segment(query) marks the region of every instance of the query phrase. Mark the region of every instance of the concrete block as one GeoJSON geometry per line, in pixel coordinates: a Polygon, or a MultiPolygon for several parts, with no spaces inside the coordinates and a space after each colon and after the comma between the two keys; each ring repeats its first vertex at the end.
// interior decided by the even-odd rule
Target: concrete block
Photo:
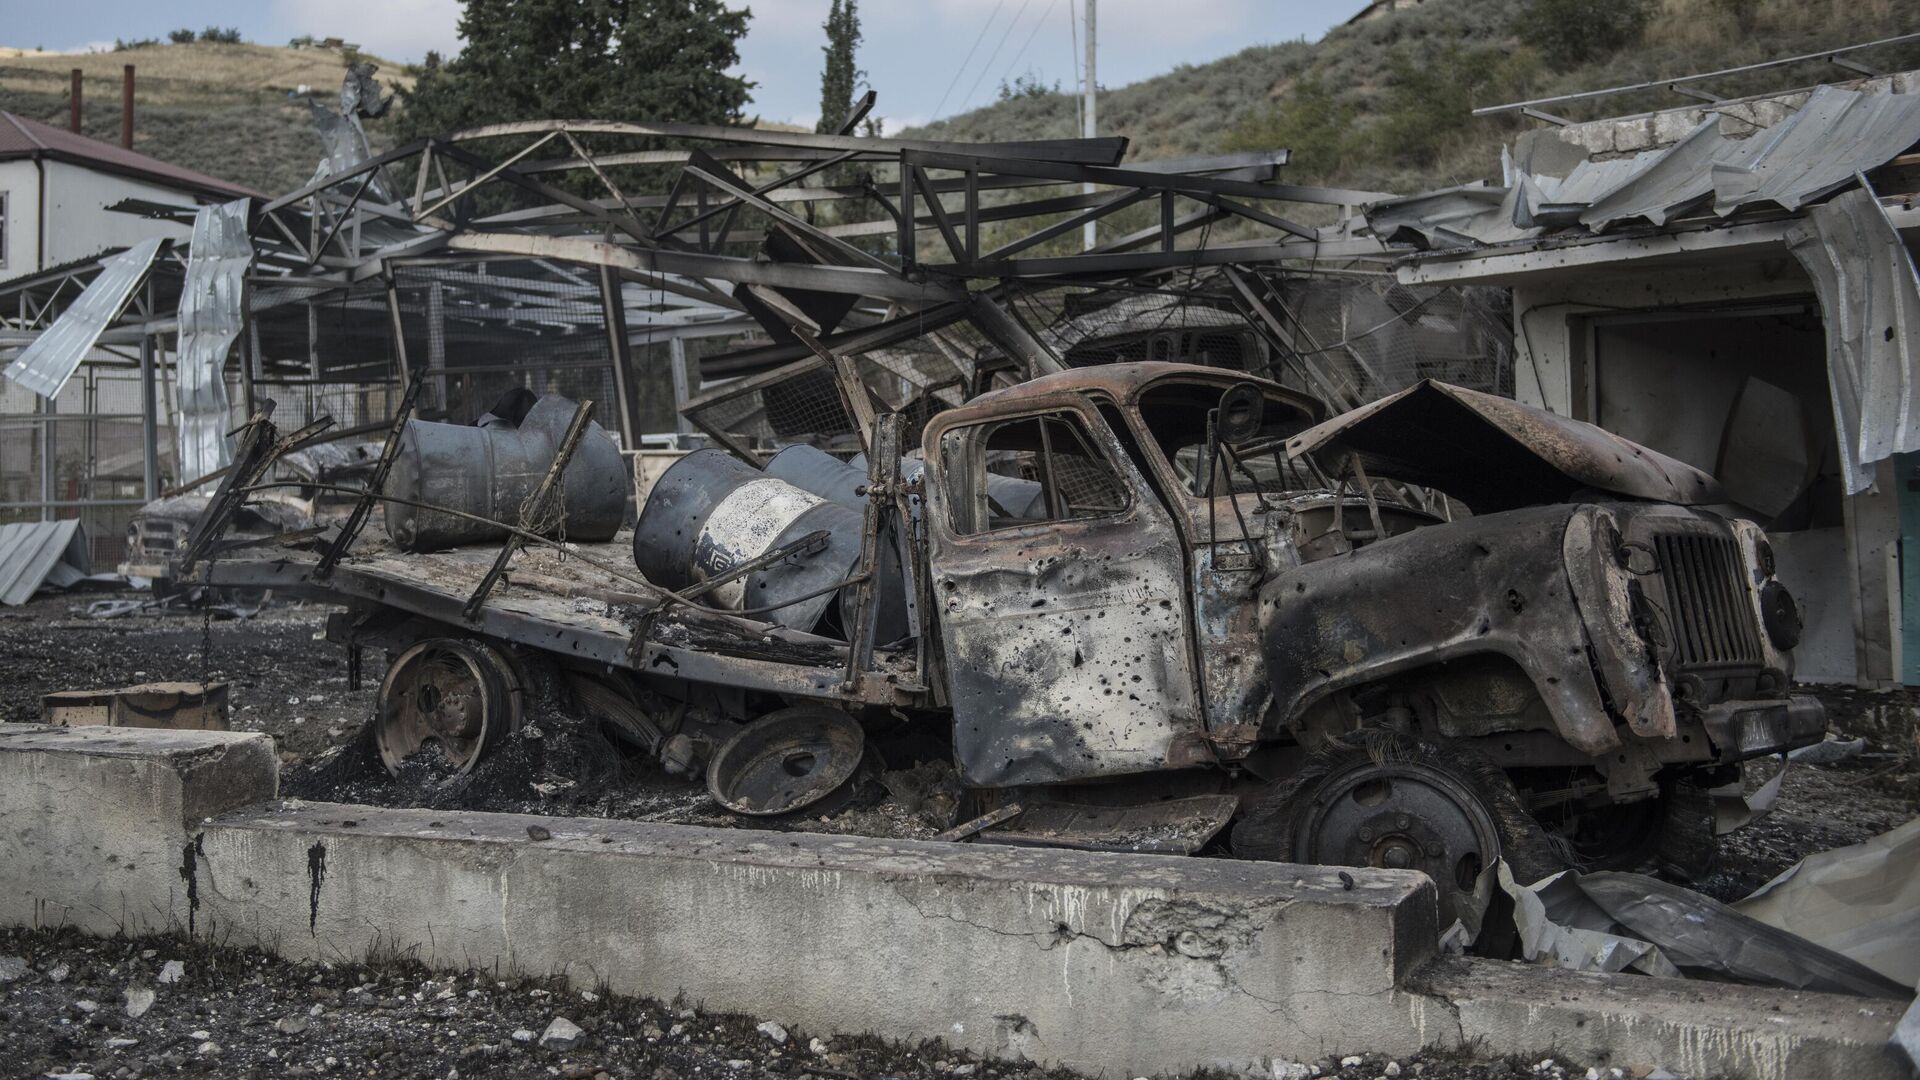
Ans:
{"type": "Polygon", "coordinates": [[[224,938],[261,942],[291,957],[336,958],[399,949],[435,966],[563,974],[580,984],[669,999],[679,996],[817,1033],[870,1031],[901,1040],[937,1037],[978,1052],[1115,1075],[1187,1072],[1209,1064],[1238,1071],[1277,1055],[1297,1059],[1350,1050],[1411,1051],[1429,1041],[1454,1042],[1452,1027],[1422,1031],[1397,983],[1434,950],[1433,886],[1412,872],[1352,871],[1349,889],[1335,870],[1270,864],[712,829],[640,823],[285,803],[268,812],[237,813],[206,828],[200,849],[201,917],[224,938]],[[551,831],[551,840],[528,839],[534,822],[551,831]]]}
{"type": "Polygon", "coordinates": [[[36,927],[74,925],[93,933],[160,931],[194,921],[193,881],[181,875],[188,847],[203,820],[244,804],[270,799],[277,793],[277,761],[271,740],[263,734],[6,724],[0,732],[0,924],[36,927]]]}
{"type": "Polygon", "coordinates": [[[228,730],[229,688],[226,682],[157,682],[118,688],[56,691],[43,695],[43,723],[56,726],[80,726],[99,725],[129,727],[214,730],[228,730]]]}
{"type": "Polygon", "coordinates": [[[1537,1058],[1550,1054],[1601,1067],[1659,1066],[1679,1075],[1740,1077],[1749,1080],[1800,1080],[1819,1076],[1852,1080],[1907,1080],[1883,1050],[1906,1006],[1905,1002],[1765,989],[1718,983],[1575,972],[1487,960],[1451,958],[1435,962],[1409,980],[1409,988],[1427,994],[1432,1004],[1457,1023],[1463,1040],[1494,1052],[1537,1058]]]}

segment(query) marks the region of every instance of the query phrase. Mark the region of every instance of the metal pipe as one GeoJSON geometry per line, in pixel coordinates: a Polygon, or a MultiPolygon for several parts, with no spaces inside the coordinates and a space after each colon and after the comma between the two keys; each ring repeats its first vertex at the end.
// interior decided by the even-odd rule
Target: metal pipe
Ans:
{"type": "Polygon", "coordinates": [[[609,355],[617,404],[615,416],[623,448],[636,448],[639,428],[635,412],[635,401],[630,387],[631,371],[630,345],[626,328],[623,288],[621,281],[611,268],[603,265],[598,270],[604,318],[609,347],[609,355]]]}
{"type": "Polygon", "coordinates": [[[1920,33],[1911,33],[1825,51],[1805,54],[1709,72],[1582,92],[1484,107],[1473,109],[1471,116],[1481,116],[1533,109],[1538,107],[1587,100],[1648,89],[1673,88],[1686,84],[1725,76],[1818,60],[1832,61],[1836,56],[1878,46],[1902,44],[1920,40],[1920,33]]]}
{"type": "Polygon", "coordinates": [[[149,335],[142,338],[140,349],[141,404],[143,450],[143,490],[145,498],[150,501],[159,497],[160,480],[159,471],[157,392],[156,382],[154,339],[149,335]]]}
{"type": "MultiPolygon", "coordinates": [[[[57,423],[43,422],[41,428],[40,504],[42,508],[41,520],[53,520],[52,509],[54,505],[56,438],[57,423]]],[[[58,412],[58,404],[54,399],[41,397],[41,413],[47,417],[58,412]]]]}
{"type": "Polygon", "coordinates": [[[71,70],[70,113],[69,127],[71,132],[78,134],[82,131],[83,117],[83,70],[77,67],[71,70]]]}
{"type": "Polygon", "coordinates": [[[132,149],[134,140],[134,100],[135,66],[128,63],[123,70],[121,136],[121,144],[123,148],[132,149]]]}
{"type": "MultiPolygon", "coordinates": [[[[1085,37],[1083,137],[1089,139],[1096,138],[1097,126],[1096,38],[1096,0],[1083,0],[1085,7],[1085,37]]],[[[1089,219],[1083,226],[1083,250],[1091,251],[1097,245],[1096,222],[1089,219]]],[[[1083,184],[1083,194],[1092,195],[1095,186],[1088,182],[1083,184]]]]}

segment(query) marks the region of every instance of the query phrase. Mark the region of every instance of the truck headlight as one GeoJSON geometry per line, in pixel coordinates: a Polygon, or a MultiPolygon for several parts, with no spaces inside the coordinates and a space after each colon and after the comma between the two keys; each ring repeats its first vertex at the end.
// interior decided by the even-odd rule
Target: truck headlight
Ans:
{"type": "Polygon", "coordinates": [[[1763,624],[1773,644],[1784,652],[1795,647],[1800,639],[1803,623],[1801,613],[1796,602],[1787,588],[1777,580],[1769,580],[1761,589],[1759,595],[1763,624]]]}

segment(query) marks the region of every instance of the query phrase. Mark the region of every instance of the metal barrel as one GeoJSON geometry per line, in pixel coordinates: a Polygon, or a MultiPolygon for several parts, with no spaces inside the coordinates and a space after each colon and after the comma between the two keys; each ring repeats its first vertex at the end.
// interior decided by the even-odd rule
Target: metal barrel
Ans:
{"type": "MultiPolygon", "coordinates": [[[[819,530],[828,533],[826,549],[773,564],[708,593],[702,602],[730,610],[753,610],[754,618],[812,632],[842,637],[853,614],[851,590],[843,589],[787,603],[851,577],[858,570],[864,517],[861,512],[828,500],[742,462],[725,451],[711,448],[691,452],[661,474],[641,511],[634,535],[634,562],[648,580],[675,591],[723,574],[731,568],[819,530]]],[[[877,640],[885,642],[905,635],[904,591],[896,563],[890,570],[884,560],[879,574],[877,640]]]]}
{"type": "Polygon", "coordinates": [[[854,509],[864,509],[867,500],[861,490],[868,481],[867,470],[850,464],[818,448],[804,444],[797,444],[785,448],[774,454],[765,467],[766,473],[829,501],[854,509]]]}
{"type": "MultiPolygon", "coordinates": [[[[400,446],[384,490],[392,495],[518,525],[522,504],[533,494],[549,469],[577,404],[559,395],[547,395],[534,404],[518,427],[501,425],[481,427],[410,420],[403,429],[400,446]]],[[[564,513],[559,527],[547,531],[573,540],[596,542],[611,539],[621,527],[630,479],[617,445],[597,422],[588,427],[562,475],[564,513]]],[[[502,527],[446,513],[390,502],[383,505],[387,533],[403,551],[422,552],[469,544],[503,541],[509,533],[502,527]]]]}

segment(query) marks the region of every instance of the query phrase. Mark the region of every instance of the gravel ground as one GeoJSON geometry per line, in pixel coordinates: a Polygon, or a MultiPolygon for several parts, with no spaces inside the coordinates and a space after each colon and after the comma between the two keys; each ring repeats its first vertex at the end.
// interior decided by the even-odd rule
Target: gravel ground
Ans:
{"type": "MultiPolygon", "coordinates": [[[[0,1071],[10,1077],[488,1077],[635,1078],[639,1080],[847,1080],[872,1076],[911,1080],[1068,1080],[1076,1074],[983,1062],[933,1041],[917,1046],[773,1027],[763,1018],[717,1015],[691,1007],[568,988],[562,981],[434,973],[405,958],[369,965],[291,963],[248,950],[215,947],[174,937],[105,941],[62,932],[0,930],[0,1071]],[[581,1030],[570,1046],[544,1039],[561,1020],[581,1030]],[[178,962],[180,976],[168,982],[167,967],[178,962]]],[[[1301,1062],[1308,1074],[1350,1080],[1516,1080],[1586,1078],[1587,1069],[1567,1062],[1470,1061],[1452,1057],[1358,1055],[1301,1062]]]]}

